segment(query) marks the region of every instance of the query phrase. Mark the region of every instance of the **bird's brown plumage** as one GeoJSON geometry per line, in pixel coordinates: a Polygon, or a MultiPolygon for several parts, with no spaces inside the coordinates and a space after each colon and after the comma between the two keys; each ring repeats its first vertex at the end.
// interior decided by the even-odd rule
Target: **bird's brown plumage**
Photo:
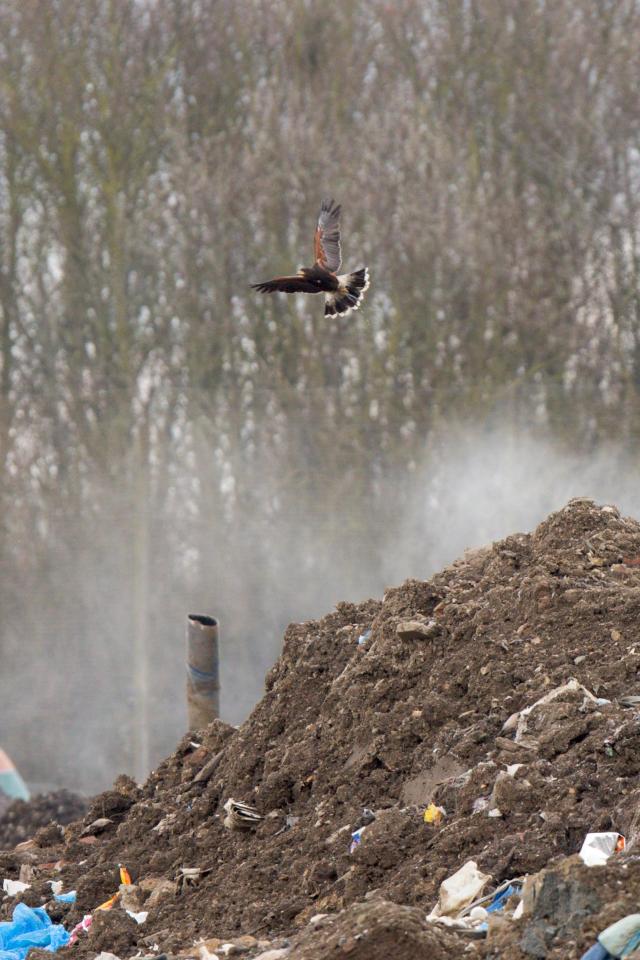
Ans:
{"type": "Polygon", "coordinates": [[[296,275],[278,277],[268,281],[252,284],[253,288],[263,293],[271,293],[277,291],[287,293],[326,293],[325,316],[343,315],[358,307],[369,284],[367,268],[339,277],[337,273],[341,265],[340,222],[341,206],[332,199],[323,199],[314,236],[314,251],[315,261],[313,267],[302,267],[296,275]]]}
{"type": "Polygon", "coordinates": [[[341,261],[340,234],[339,222],[341,207],[332,200],[323,200],[315,233],[314,244],[314,252],[316,263],[335,274],[340,269],[341,261]]]}
{"type": "Polygon", "coordinates": [[[315,284],[300,275],[277,277],[269,281],[253,284],[252,287],[260,292],[267,293],[278,291],[288,293],[304,292],[305,293],[316,293],[320,292],[315,284]]]}

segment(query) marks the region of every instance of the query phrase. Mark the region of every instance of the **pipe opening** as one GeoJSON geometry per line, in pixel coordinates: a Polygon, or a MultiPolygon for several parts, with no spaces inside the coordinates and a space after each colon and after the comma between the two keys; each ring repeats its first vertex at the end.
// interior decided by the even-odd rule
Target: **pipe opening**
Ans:
{"type": "Polygon", "coordinates": [[[204,626],[218,626],[218,621],[214,618],[207,615],[190,614],[187,619],[192,622],[198,623],[204,626]]]}

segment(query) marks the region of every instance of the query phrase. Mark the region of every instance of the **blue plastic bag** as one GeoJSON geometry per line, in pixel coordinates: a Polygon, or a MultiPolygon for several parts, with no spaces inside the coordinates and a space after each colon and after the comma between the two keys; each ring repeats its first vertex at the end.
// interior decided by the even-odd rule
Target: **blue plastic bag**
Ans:
{"type": "Polygon", "coordinates": [[[512,895],[521,893],[522,887],[520,884],[511,884],[496,895],[486,909],[488,913],[499,911],[503,909],[507,901],[512,895]]]}
{"type": "Polygon", "coordinates": [[[66,893],[55,894],[54,899],[59,902],[68,903],[75,903],[77,894],[75,890],[73,890],[66,893]]]}
{"type": "Polygon", "coordinates": [[[596,942],[587,952],[583,954],[581,960],[608,960],[611,956],[607,950],[600,944],[596,942]]]}
{"type": "Polygon", "coordinates": [[[70,936],[63,926],[58,924],[53,924],[47,912],[42,907],[32,908],[21,902],[15,906],[12,920],[0,923],[0,960],[25,960],[28,950],[34,946],[54,952],[69,942],[70,936]]]}

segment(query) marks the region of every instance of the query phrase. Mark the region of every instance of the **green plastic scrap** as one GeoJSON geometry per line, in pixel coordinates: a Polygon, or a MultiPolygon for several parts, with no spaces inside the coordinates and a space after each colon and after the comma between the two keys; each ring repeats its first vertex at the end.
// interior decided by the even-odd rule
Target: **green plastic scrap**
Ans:
{"type": "Polygon", "coordinates": [[[629,956],[640,943],[640,913],[635,913],[625,917],[606,928],[598,937],[598,941],[613,957],[618,958],[629,956]]]}

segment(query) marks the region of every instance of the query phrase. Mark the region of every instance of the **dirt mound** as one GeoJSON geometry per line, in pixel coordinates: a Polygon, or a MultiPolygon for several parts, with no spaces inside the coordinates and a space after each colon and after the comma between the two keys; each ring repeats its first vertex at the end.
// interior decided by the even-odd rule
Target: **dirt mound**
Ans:
{"type": "Polygon", "coordinates": [[[30,801],[18,800],[11,802],[0,817],[0,849],[7,849],[33,836],[38,829],[54,821],[62,825],[68,824],[84,815],[88,807],[88,799],[64,789],[36,795],[30,801]]]}
{"type": "MultiPolygon", "coordinates": [[[[107,949],[109,923],[122,957],[157,946],[175,954],[200,938],[250,936],[258,949],[278,936],[298,945],[291,955],[320,957],[338,928],[343,952],[365,957],[357,943],[344,951],[351,921],[385,901],[427,912],[435,903],[440,882],[472,857],[495,882],[537,872],[577,852],[587,831],[615,829],[628,836],[627,861],[637,853],[640,752],[640,715],[629,696],[640,694],[640,524],[588,500],[574,500],[529,534],[516,535],[469,554],[427,582],[411,581],[385,592],[384,600],[342,605],[320,621],[289,625],[280,659],[267,676],[265,696],[239,730],[217,721],[200,734],[188,736],[140,789],[125,777],[95,801],[82,822],[66,828],[64,845],[49,846],[57,837],[45,831],[31,848],[2,855],[4,876],[15,876],[27,860],[36,871],[26,902],[50,901],[48,881],[53,875],[78,892],[76,905],[52,904],[50,913],[69,927],[119,889],[118,864],[126,863],[137,889],[127,893],[149,916],[143,925],[123,924],[120,909],[100,920],[100,949],[107,949]],[[265,817],[254,833],[224,829],[224,804],[230,796],[253,804],[265,817]],[[441,825],[425,824],[422,813],[431,800],[447,810],[441,825]],[[325,928],[308,929],[312,916],[353,908],[325,928]],[[360,841],[350,854],[352,830],[367,824],[360,841]]],[[[408,920],[413,946],[394,956],[458,956],[465,947],[475,956],[575,956],[594,939],[588,922],[570,929],[560,921],[536,954],[525,934],[537,918],[531,914],[481,943],[451,946],[453,934],[428,931],[408,920]]],[[[73,948],[77,956],[98,951],[90,934],[73,948]]],[[[640,893],[640,877],[626,873],[630,891],[640,893]]],[[[383,956],[382,945],[366,955],[383,956]]]]}
{"type": "Polygon", "coordinates": [[[382,900],[373,900],[372,902],[355,904],[339,915],[335,921],[329,917],[318,920],[293,943],[292,953],[297,960],[332,960],[342,954],[353,960],[388,960],[393,957],[410,957],[414,960],[446,960],[460,952],[460,942],[457,937],[427,922],[423,911],[382,900]]]}

